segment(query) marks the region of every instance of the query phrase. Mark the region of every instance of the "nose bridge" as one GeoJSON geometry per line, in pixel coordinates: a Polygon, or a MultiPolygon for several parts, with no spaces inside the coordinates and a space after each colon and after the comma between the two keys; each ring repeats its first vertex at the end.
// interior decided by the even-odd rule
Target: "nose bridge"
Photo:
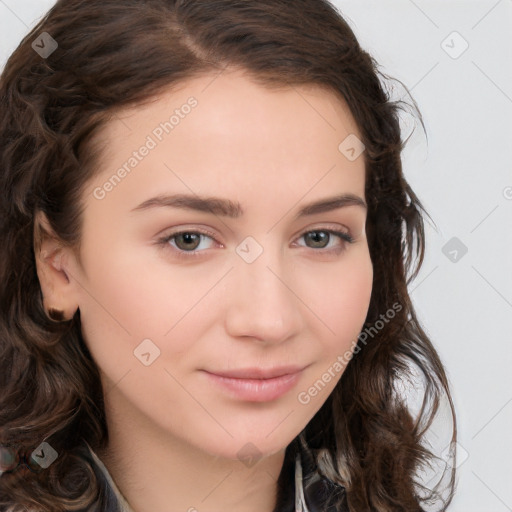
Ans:
{"type": "Polygon", "coordinates": [[[287,283],[290,279],[290,274],[282,257],[282,252],[277,248],[271,248],[269,243],[264,247],[253,239],[245,239],[236,249],[235,267],[232,273],[233,279],[229,294],[226,322],[226,329],[234,336],[249,336],[263,340],[276,342],[292,336],[296,330],[300,329],[300,324],[302,320],[299,309],[300,302],[292,291],[294,283],[287,283]]]}

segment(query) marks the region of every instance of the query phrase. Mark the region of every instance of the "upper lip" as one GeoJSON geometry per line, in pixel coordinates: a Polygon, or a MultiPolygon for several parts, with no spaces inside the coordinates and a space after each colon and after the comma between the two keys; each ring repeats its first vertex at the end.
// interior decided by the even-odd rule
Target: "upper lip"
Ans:
{"type": "Polygon", "coordinates": [[[264,369],[257,367],[234,369],[223,371],[208,371],[208,372],[222,377],[244,379],[268,379],[280,377],[282,376],[296,373],[304,369],[304,367],[294,366],[282,366],[268,369],[264,369]]]}

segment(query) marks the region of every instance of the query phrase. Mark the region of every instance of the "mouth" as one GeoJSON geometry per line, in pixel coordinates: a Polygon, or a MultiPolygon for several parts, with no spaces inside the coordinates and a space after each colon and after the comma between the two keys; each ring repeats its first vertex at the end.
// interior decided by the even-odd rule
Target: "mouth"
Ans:
{"type": "Polygon", "coordinates": [[[251,368],[223,371],[203,371],[210,381],[225,392],[230,396],[241,400],[255,402],[266,402],[275,400],[289,391],[296,385],[302,374],[304,367],[295,367],[282,367],[265,370],[260,368],[251,368]]]}

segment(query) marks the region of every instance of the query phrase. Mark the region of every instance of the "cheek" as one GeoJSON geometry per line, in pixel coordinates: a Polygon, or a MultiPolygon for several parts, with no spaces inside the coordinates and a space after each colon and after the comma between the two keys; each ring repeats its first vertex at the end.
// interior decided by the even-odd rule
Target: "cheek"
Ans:
{"type": "Polygon", "coordinates": [[[120,367],[127,368],[137,362],[133,352],[146,338],[152,340],[160,350],[177,355],[185,351],[193,342],[196,333],[191,326],[201,327],[201,322],[190,323],[190,319],[196,317],[198,307],[193,307],[218,280],[218,276],[210,273],[203,275],[197,271],[176,267],[172,273],[161,258],[150,259],[157,253],[150,251],[149,258],[147,249],[138,251],[127,250],[122,247],[110,246],[101,258],[91,253],[83,262],[88,271],[82,292],[80,308],[81,312],[82,334],[99,366],[114,378],[120,367]],[[189,328],[184,336],[174,335],[181,330],[183,320],[189,328]]]}
{"type": "Polygon", "coordinates": [[[323,283],[323,288],[312,292],[312,300],[317,306],[318,315],[325,328],[322,332],[325,332],[323,347],[332,357],[333,353],[345,352],[357,338],[364,324],[368,310],[372,291],[373,269],[370,257],[367,251],[357,252],[350,259],[343,262],[335,272],[327,271],[317,280],[318,284],[323,283]]]}
{"type": "Polygon", "coordinates": [[[80,299],[80,311],[83,337],[98,365],[104,369],[111,366],[110,374],[115,377],[116,368],[125,367],[126,363],[130,364],[134,361],[133,350],[146,338],[150,338],[170,328],[170,314],[165,324],[156,322],[158,315],[164,307],[154,280],[146,265],[140,264],[136,254],[123,251],[111,246],[108,251],[103,251],[101,256],[89,254],[84,257],[84,265],[87,270],[87,276],[80,299]]]}
{"type": "Polygon", "coordinates": [[[322,278],[324,293],[317,295],[322,304],[322,309],[332,321],[333,325],[339,326],[346,323],[351,324],[363,323],[366,316],[372,291],[373,269],[368,251],[355,251],[350,257],[342,261],[336,270],[324,270],[322,278]]]}
{"type": "Polygon", "coordinates": [[[303,406],[309,407],[311,416],[317,412],[339,381],[352,357],[360,333],[367,315],[371,296],[373,279],[373,269],[369,253],[362,252],[349,264],[345,261],[335,272],[331,271],[320,280],[324,285],[324,293],[311,294],[312,300],[316,301],[320,319],[316,337],[319,342],[317,346],[317,362],[306,376],[296,398],[298,402],[303,406]]]}

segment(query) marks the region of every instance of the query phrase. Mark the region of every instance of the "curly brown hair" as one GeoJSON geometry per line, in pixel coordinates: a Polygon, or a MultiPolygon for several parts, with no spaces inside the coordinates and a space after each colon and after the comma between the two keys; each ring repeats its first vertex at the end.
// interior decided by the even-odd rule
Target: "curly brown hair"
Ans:
{"type": "MultiPolygon", "coordinates": [[[[59,0],[17,47],[8,60],[0,80],[0,308],[0,445],[14,447],[25,455],[46,439],[60,455],[47,470],[35,473],[20,470],[0,475],[0,510],[80,510],[95,502],[102,509],[98,477],[82,450],[85,440],[94,450],[106,446],[108,438],[99,372],[81,335],[80,311],[64,323],[52,321],[45,313],[34,257],[45,232],[35,220],[37,212],[43,212],[63,245],[79,249],[84,186],[94,175],[102,152],[95,135],[123,107],[138,105],[178,82],[231,66],[245,69],[255,81],[267,87],[308,84],[324,86],[340,95],[347,103],[360,131],[365,148],[367,214],[366,229],[374,272],[372,295],[365,325],[374,326],[394,302],[402,306],[375,336],[360,344],[333,392],[303,431],[310,466],[306,465],[305,496],[311,511],[368,510],[381,512],[422,511],[431,503],[443,511],[453,498],[455,477],[453,457],[446,464],[448,484],[431,488],[421,484],[416,474],[438,458],[423,440],[444,398],[454,424],[449,448],[456,446],[455,414],[445,371],[437,353],[417,318],[407,288],[420,269],[425,251],[424,208],[403,176],[401,154],[404,145],[399,122],[403,101],[392,101],[376,61],[361,48],[349,25],[328,0],[59,0]],[[411,413],[398,383],[404,380],[418,381],[423,385],[423,401],[417,414],[411,413]],[[45,59],[30,46],[42,32],[48,32],[59,46],[45,59]],[[335,482],[347,489],[335,499],[319,487],[319,481],[335,482]]],[[[293,483],[290,479],[291,462],[299,446],[298,437],[287,448],[275,511],[293,510],[293,483]]]]}

